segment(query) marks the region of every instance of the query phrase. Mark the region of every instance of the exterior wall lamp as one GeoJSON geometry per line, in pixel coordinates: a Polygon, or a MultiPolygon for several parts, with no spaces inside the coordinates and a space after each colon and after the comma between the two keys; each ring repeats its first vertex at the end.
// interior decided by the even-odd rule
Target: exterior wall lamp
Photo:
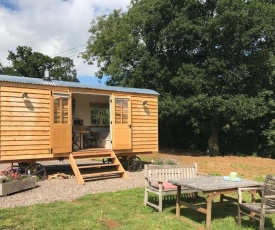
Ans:
{"type": "Polygon", "coordinates": [[[143,106],[146,107],[147,107],[148,103],[148,101],[143,101],[143,106]]]}
{"type": "Polygon", "coordinates": [[[27,92],[23,92],[21,97],[25,99],[29,98],[28,97],[28,96],[27,92]]]}

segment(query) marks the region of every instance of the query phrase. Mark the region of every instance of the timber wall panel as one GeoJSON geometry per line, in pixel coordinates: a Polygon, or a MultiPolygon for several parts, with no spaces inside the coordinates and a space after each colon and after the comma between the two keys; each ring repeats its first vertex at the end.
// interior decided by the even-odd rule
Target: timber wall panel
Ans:
{"type": "Polygon", "coordinates": [[[2,90],[3,86],[0,86],[0,161],[1,159],[1,146],[2,142],[1,138],[3,133],[2,132],[2,124],[1,126],[2,118],[1,120],[2,116],[1,111],[2,110],[1,106],[2,102],[2,90]]]}
{"type": "Polygon", "coordinates": [[[0,124],[1,129],[0,142],[0,159],[3,160],[15,160],[14,161],[26,159],[33,159],[44,158],[51,155],[50,152],[50,90],[37,89],[14,87],[2,86],[0,89],[1,98],[0,96],[0,124]],[[22,92],[26,92],[28,96],[26,99],[22,98],[22,92]]]}
{"type": "Polygon", "coordinates": [[[155,96],[131,96],[132,106],[132,152],[139,152],[158,151],[158,98],[155,96]],[[147,101],[148,105],[143,107],[143,101],[147,101]]]}

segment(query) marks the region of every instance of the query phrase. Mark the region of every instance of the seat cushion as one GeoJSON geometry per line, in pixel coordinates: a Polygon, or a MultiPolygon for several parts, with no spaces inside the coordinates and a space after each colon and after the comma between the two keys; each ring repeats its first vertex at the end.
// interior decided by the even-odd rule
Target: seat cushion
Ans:
{"type": "MultiPolygon", "coordinates": [[[[163,185],[163,189],[166,190],[172,189],[173,190],[177,189],[177,186],[176,186],[171,183],[167,182],[163,182],[162,185],[163,185]]],[[[159,185],[157,181],[154,186],[158,188],[159,188],[159,185]]]]}

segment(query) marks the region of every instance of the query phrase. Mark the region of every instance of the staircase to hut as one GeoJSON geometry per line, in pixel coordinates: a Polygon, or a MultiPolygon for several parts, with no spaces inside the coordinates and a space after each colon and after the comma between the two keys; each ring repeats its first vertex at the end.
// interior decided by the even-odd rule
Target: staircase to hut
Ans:
{"type": "Polygon", "coordinates": [[[116,155],[112,150],[104,149],[100,149],[96,148],[96,149],[91,148],[70,153],[69,160],[71,166],[73,170],[77,180],[79,184],[83,184],[87,181],[102,179],[112,178],[117,177],[121,177],[128,180],[128,176],[116,155]]]}

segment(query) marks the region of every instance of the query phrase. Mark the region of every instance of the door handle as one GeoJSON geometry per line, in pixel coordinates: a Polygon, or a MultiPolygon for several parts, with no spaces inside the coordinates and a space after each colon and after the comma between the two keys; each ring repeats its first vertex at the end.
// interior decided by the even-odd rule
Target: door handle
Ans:
{"type": "Polygon", "coordinates": [[[130,124],[128,126],[131,130],[131,124],[130,124]]]}

